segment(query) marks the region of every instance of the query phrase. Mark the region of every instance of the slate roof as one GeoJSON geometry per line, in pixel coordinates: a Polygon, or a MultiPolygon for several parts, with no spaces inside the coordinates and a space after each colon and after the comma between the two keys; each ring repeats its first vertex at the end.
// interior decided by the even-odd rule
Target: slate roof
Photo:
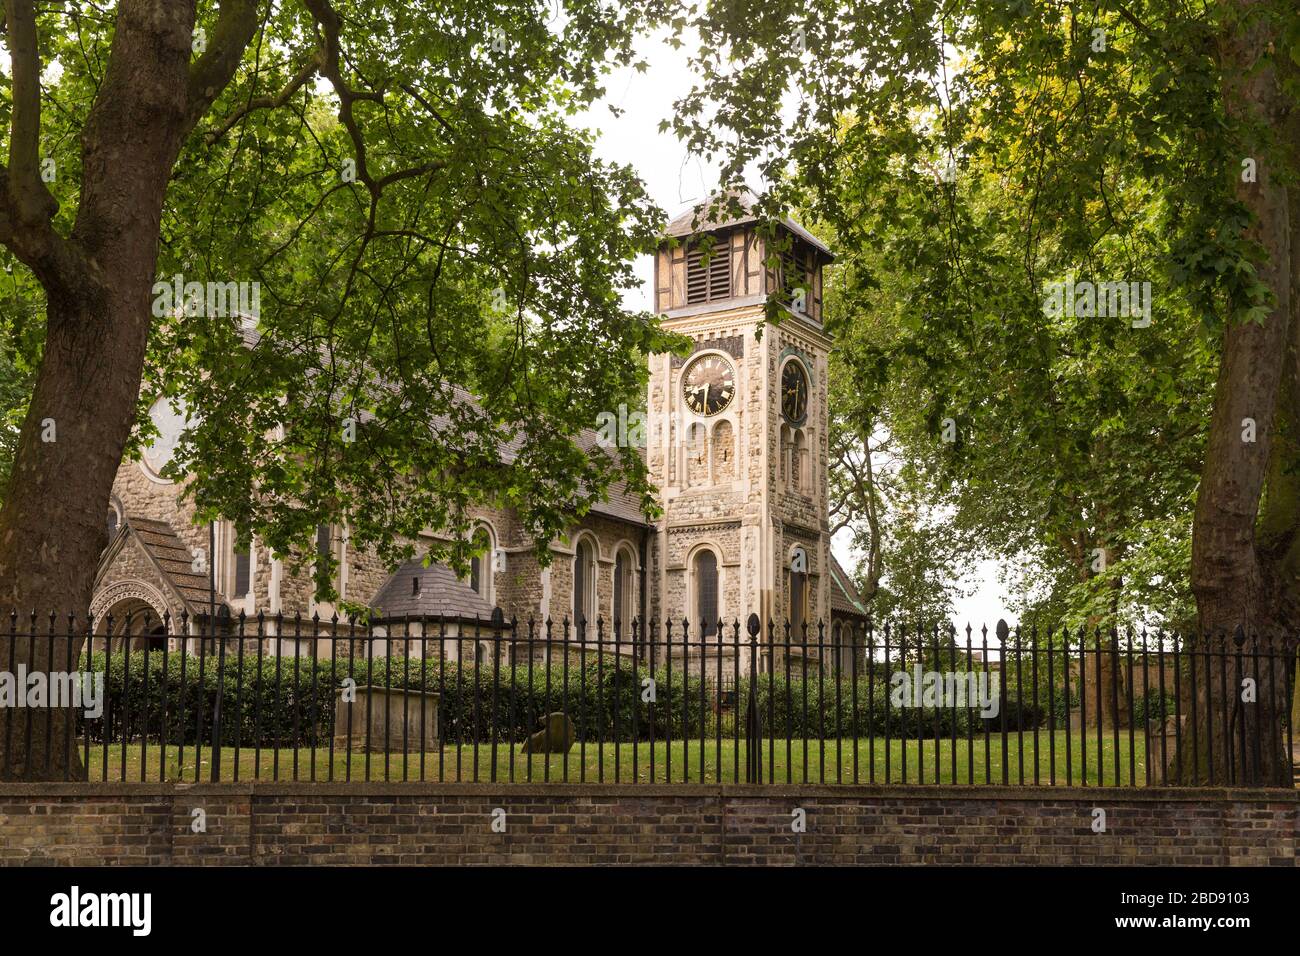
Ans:
{"type": "MultiPolygon", "coordinates": [[[[641,510],[639,497],[628,491],[626,483],[619,481],[609,485],[606,490],[607,500],[595,502],[590,509],[592,513],[643,526],[650,524],[641,510]]],[[[527,435],[527,422],[521,421],[518,429],[513,436],[498,443],[498,455],[501,462],[508,464],[516,459],[527,435]]],[[[582,429],[575,438],[576,444],[590,455],[607,452],[600,446],[598,433],[591,429],[582,429]]],[[[481,405],[471,391],[449,382],[453,403],[465,403],[481,412],[481,405]]],[[[254,326],[248,323],[241,323],[240,332],[245,348],[256,348],[263,337],[254,326]]],[[[451,425],[451,418],[445,414],[437,413],[430,416],[430,427],[436,432],[451,425]]],[[[375,419],[374,414],[363,409],[358,417],[363,424],[375,419]]],[[[384,381],[381,386],[395,392],[401,387],[396,384],[384,381]]],[[[645,449],[638,449],[644,458],[645,449]]]]}
{"type": "Polygon", "coordinates": [[[830,594],[831,615],[855,616],[864,618],[868,616],[868,612],[852,579],[840,564],[832,552],[830,556],[830,568],[833,585],[830,594]]]}
{"type": "MultiPolygon", "coordinates": [[[[688,209],[670,221],[664,232],[665,237],[679,238],[695,234],[714,231],[759,221],[759,217],[752,212],[757,202],[757,197],[750,191],[745,190],[734,193],[743,211],[739,216],[733,216],[724,207],[696,223],[697,214],[705,212],[720,196],[716,195],[688,209]],[[711,218],[716,214],[721,218],[711,218]]],[[[781,217],[779,222],[789,230],[818,250],[827,262],[834,261],[834,255],[826,245],[806,229],[788,217],[781,217]]]]}
{"type": "Polygon", "coordinates": [[[168,522],[136,515],[127,515],[124,520],[127,529],[140,543],[163,577],[172,587],[192,614],[205,611],[209,600],[208,578],[205,574],[193,571],[193,555],[168,522]]]}
{"type": "Polygon", "coordinates": [[[494,608],[446,565],[437,562],[425,567],[421,559],[413,559],[400,566],[392,575],[372,600],[371,605],[378,621],[420,615],[468,618],[480,617],[486,622],[492,615],[494,608]],[[418,591],[412,586],[415,579],[420,581],[418,591]]]}
{"type": "MultiPolygon", "coordinates": [[[[639,497],[629,491],[625,482],[619,481],[610,484],[607,488],[607,500],[594,502],[590,512],[639,525],[649,524],[641,510],[639,497]]],[[[521,429],[511,438],[499,443],[499,455],[502,463],[510,463],[514,461],[523,445],[526,432],[526,424],[521,422],[521,429]]],[[[600,446],[598,433],[591,429],[582,429],[575,438],[575,443],[590,456],[597,454],[614,454],[600,446]]],[[[467,389],[453,385],[454,401],[470,403],[475,409],[479,407],[477,400],[467,389]]],[[[434,415],[433,428],[449,425],[450,421],[445,415],[434,415]]],[[[638,449],[644,459],[645,449],[638,449]]]]}

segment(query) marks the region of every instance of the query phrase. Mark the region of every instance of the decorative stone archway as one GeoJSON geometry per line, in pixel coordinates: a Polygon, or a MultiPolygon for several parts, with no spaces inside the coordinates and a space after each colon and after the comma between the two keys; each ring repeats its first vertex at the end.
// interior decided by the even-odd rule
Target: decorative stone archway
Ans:
{"type": "Polygon", "coordinates": [[[94,623],[93,650],[104,650],[109,644],[113,650],[121,648],[126,637],[131,637],[131,650],[148,648],[170,632],[174,636],[179,625],[174,615],[168,620],[171,609],[162,594],[150,584],[137,580],[115,583],[97,594],[91,604],[91,616],[94,623]]]}

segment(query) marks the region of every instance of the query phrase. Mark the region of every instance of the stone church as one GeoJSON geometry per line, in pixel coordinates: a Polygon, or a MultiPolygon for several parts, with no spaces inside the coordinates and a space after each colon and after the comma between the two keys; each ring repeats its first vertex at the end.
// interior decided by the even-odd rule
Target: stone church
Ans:
{"type": "MultiPolygon", "coordinates": [[[[339,560],[335,586],[342,600],[369,605],[377,635],[417,635],[426,616],[467,636],[498,609],[506,619],[603,622],[605,638],[632,641],[630,621],[674,621],[679,641],[682,618],[690,618],[694,641],[707,620],[703,642],[718,641],[716,621],[744,620],[754,611],[765,621],[790,622],[795,644],[806,623],[814,646],[819,623],[862,622],[866,612],[850,578],[831,555],[827,501],[829,337],[822,326],[822,269],[834,256],[821,242],[793,221],[783,219],[775,236],[765,236],[747,195],[738,218],[701,222],[691,209],[668,224],[655,260],[654,307],[665,327],[694,339],[692,355],[652,355],[646,410],[646,464],[660,495],[663,517],[648,523],[633,496],[619,484],[560,540],[550,542],[551,563],[543,568],[512,512],[485,506],[475,514],[489,544],[464,579],[438,563],[426,567],[419,558],[393,570],[365,549],[351,546],[347,525],[318,528],[316,550],[339,560]],[[761,327],[769,300],[780,310],[780,321],[761,327]]],[[[91,611],[98,636],[131,638],[133,647],[168,640],[160,619],[187,617],[193,634],[203,634],[211,602],[223,613],[330,619],[336,607],[316,600],[308,573],[296,573],[255,541],[241,549],[229,523],[196,524],[192,508],[162,473],[184,424],[161,398],[149,412],[160,434],[138,462],[122,462],[108,509],[110,541],[100,561],[91,611]],[[211,591],[205,562],[211,533],[215,540],[211,591]]],[[[269,653],[302,653],[314,637],[318,653],[328,653],[328,628],[277,632],[270,619],[261,635],[269,653]]],[[[785,640],[781,623],[772,644],[765,637],[759,667],[775,667],[785,640]]],[[[717,650],[729,659],[730,626],[717,650]]],[[[594,451],[598,437],[592,431],[579,439],[594,451]]],[[[246,328],[246,346],[256,347],[257,333],[246,328]]],[[[479,658],[491,648],[485,641],[472,651],[479,658]]]]}

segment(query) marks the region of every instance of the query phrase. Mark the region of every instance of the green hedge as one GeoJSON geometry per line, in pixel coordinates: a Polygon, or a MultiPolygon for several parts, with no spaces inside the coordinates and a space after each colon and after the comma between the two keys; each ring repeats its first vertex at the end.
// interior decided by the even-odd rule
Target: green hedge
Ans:
{"type": "MultiPolygon", "coordinates": [[[[705,686],[701,707],[701,677],[656,668],[653,706],[641,699],[651,673],[647,665],[609,659],[563,664],[501,666],[495,687],[494,667],[399,658],[356,659],[262,658],[246,655],[241,670],[234,654],[227,654],[223,672],[222,739],[226,745],[296,746],[327,742],[333,731],[338,686],[350,674],[357,684],[439,692],[442,733],[446,743],[489,741],[521,740],[545,713],[562,709],[574,720],[581,740],[619,740],[714,735],[721,720],[723,735],[733,736],[739,719],[743,731],[750,680],[744,677],[728,695],[735,705],[718,713],[712,684],[705,686]]],[[[755,692],[762,736],[829,739],[838,735],[948,737],[1047,726],[1047,702],[1004,700],[997,717],[986,720],[964,708],[899,708],[887,703],[890,686],[883,676],[858,678],[856,700],[851,679],[778,674],[758,676],[755,692]]],[[[200,662],[190,654],[183,665],[179,653],[168,654],[165,683],[162,652],[133,651],[126,669],[123,654],[92,654],[91,669],[107,673],[105,719],[90,722],[91,740],[120,739],[126,724],[129,738],[138,738],[145,727],[150,740],[158,740],[164,717],[164,684],[168,743],[195,743],[202,711],[204,742],[211,742],[212,717],[218,694],[218,659],[207,656],[200,681],[200,662]]],[[[1066,711],[1063,692],[1054,701],[1060,727],[1066,711]]]]}

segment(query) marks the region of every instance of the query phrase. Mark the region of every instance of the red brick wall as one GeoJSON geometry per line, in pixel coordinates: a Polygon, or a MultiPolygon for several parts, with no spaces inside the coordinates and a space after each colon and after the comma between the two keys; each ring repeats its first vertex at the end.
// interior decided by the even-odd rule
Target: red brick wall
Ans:
{"type": "Polygon", "coordinates": [[[1300,793],[1253,793],[1223,790],[1153,790],[1138,792],[1104,789],[877,787],[715,787],[514,786],[425,784],[280,784],[257,785],[59,784],[0,784],[0,864],[463,864],[993,864],[1216,864],[1296,866],[1300,827],[1300,793]],[[492,832],[492,811],[505,809],[505,833],[492,832]],[[1094,808],[1106,810],[1106,832],[1093,832],[1094,808]],[[793,809],[806,812],[806,832],[793,833],[793,809]],[[193,832],[196,808],[205,812],[206,832],[193,832]]]}

